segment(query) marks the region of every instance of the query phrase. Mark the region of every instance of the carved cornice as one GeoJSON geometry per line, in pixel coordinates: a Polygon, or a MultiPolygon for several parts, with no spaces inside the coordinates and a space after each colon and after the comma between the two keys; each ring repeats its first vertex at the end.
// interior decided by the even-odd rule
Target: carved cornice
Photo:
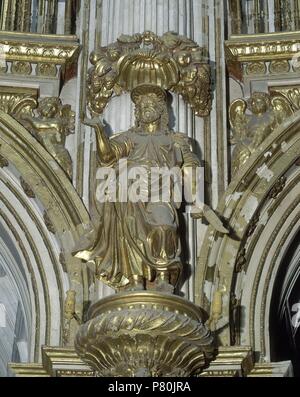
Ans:
{"type": "Polygon", "coordinates": [[[80,46],[76,36],[54,35],[43,35],[32,33],[23,33],[2,31],[0,34],[0,44],[2,47],[3,54],[7,61],[24,61],[50,63],[55,63],[61,65],[74,62],[77,58],[79,54],[80,46]]]}
{"type": "Polygon", "coordinates": [[[247,346],[227,346],[225,347],[221,347],[218,349],[218,353],[215,359],[211,362],[209,366],[206,370],[199,375],[202,377],[218,377],[222,376],[231,377],[242,377],[247,376],[254,367],[253,356],[251,348],[247,346]]]}
{"type": "Polygon", "coordinates": [[[225,42],[225,53],[228,70],[231,75],[239,80],[243,80],[243,74],[250,75],[263,75],[269,73],[273,75],[290,73],[299,71],[299,57],[300,45],[299,32],[281,32],[279,33],[260,34],[248,35],[239,35],[233,36],[225,42]]]}
{"type": "Polygon", "coordinates": [[[292,365],[290,361],[282,361],[284,362],[264,363],[257,363],[254,368],[248,376],[249,377],[291,377],[293,376],[293,372],[292,365]]]}
{"type": "Polygon", "coordinates": [[[20,377],[50,377],[50,376],[45,369],[44,369],[42,364],[34,364],[36,363],[24,364],[19,363],[17,364],[13,364],[9,365],[9,369],[13,376],[20,377]]]}
{"type": "Polygon", "coordinates": [[[262,61],[285,60],[292,59],[295,54],[299,53],[300,49],[300,32],[282,32],[277,33],[246,35],[238,35],[232,36],[229,40],[225,41],[226,60],[230,62],[245,62],[262,61]]]}
{"type": "MultiPolygon", "coordinates": [[[[56,74],[52,65],[65,66],[67,71],[71,65],[77,62],[80,50],[80,46],[76,36],[54,35],[43,35],[32,33],[22,33],[2,31],[0,34],[0,49],[2,62],[12,62],[12,72],[19,74],[31,74],[32,70],[32,64],[37,65],[37,75],[43,75],[52,76],[56,74]]],[[[2,65],[2,72],[6,72],[7,66],[2,65]]]]}
{"type": "MultiPolygon", "coordinates": [[[[291,372],[291,365],[290,361],[274,363],[258,363],[254,365],[252,350],[246,346],[227,346],[220,348],[216,357],[211,363],[209,367],[198,376],[203,377],[258,377],[262,376],[269,377],[279,377],[288,376],[291,372]]],[[[97,376],[94,371],[81,361],[73,348],[49,347],[46,346],[42,348],[42,363],[38,364],[34,363],[10,363],[9,367],[11,374],[17,377],[93,377],[97,376]]]]}

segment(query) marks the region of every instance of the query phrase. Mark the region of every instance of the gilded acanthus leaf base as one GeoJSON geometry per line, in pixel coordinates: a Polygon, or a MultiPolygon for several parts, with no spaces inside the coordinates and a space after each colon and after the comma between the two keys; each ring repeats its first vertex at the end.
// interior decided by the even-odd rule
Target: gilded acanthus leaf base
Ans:
{"type": "Polygon", "coordinates": [[[88,315],[90,320],[81,327],[77,335],[75,345],[76,350],[81,359],[98,372],[98,376],[189,376],[199,374],[211,359],[213,355],[213,337],[203,323],[203,313],[198,307],[177,296],[154,292],[144,291],[142,292],[120,293],[101,300],[91,307],[88,315]]]}

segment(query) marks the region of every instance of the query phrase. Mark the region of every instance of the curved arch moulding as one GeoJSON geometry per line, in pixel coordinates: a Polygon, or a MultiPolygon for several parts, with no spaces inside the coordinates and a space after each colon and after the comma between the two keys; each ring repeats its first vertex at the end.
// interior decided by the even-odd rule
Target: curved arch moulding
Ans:
{"type": "Polygon", "coordinates": [[[76,191],[67,177],[50,155],[31,135],[26,129],[10,116],[0,111],[0,222],[20,258],[28,287],[30,298],[31,327],[30,350],[30,360],[39,361],[42,345],[61,346],[63,335],[63,304],[67,291],[71,289],[76,291],[76,313],[80,317],[83,311],[83,301],[88,300],[87,269],[81,266],[81,261],[70,255],[76,244],[91,228],[89,215],[76,191]]]}
{"type": "Polygon", "coordinates": [[[300,149],[300,112],[297,112],[271,134],[233,179],[219,204],[217,210],[231,230],[228,236],[222,236],[209,227],[207,231],[199,258],[196,277],[196,301],[213,315],[215,296],[222,296],[222,312],[215,325],[222,345],[238,345],[251,346],[256,353],[257,359],[270,360],[270,336],[269,321],[274,283],[280,267],[284,264],[285,253],[300,227],[300,169],[299,165],[300,149]]]}

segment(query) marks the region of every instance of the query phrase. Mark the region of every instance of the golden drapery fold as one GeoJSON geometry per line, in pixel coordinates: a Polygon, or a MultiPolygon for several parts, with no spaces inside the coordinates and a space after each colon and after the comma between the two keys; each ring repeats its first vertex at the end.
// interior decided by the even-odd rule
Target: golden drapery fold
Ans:
{"type": "MultiPolygon", "coordinates": [[[[97,220],[99,227],[95,240],[89,248],[76,253],[76,256],[86,261],[91,261],[95,263],[97,276],[105,283],[116,289],[120,289],[128,285],[133,277],[142,277],[150,282],[154,280],[160,272],[168,272],[170,279],[170,283],[175,285],[181,273],[182,266],[181,259],[181,245],[178,231],[179,221],[177,212],[178,204],[174,198],[174,190],[178,181],[174,179],[170,186],[170,200],[166,202],[162,200],[153,203],[150,196],[153,192],[153,185],[159,186],[159,191],[153,194],[161,194],[164,184],[157,184],[145,179],[142,185],[148,187],[148,200],[144,200],[122,202],[118,201],[114,202],[109,201],[97,203],[99,219],[97,220]]],[[[111,139],[112,146],[117,154],[116,159],[122,158],[123,150],[129,147],[123,142],[130,142],[130,146],[134,148],[128,155],[126,164],[128,175],[134,167],[144,167],[147,172],[143,177],[147,178],[152,167],[165,167],[169,170],[176,166],[180,171],[186,166],[196,167],[200,165],[196,156],[191,150],[187,137],[183,134],[178,134],[171,132],[153,134],[138,132],[131,130],[116,136],[111,139]]],[[[118,169],[119,164],[108,164],[116,173],[118,187],[120,182],[122,170],[118,169]]],[[[133,187],[134,181],[129,179],[127,188],[133,187]]],[[[117,187],[117,197],[119,192],[117,187]]]]}

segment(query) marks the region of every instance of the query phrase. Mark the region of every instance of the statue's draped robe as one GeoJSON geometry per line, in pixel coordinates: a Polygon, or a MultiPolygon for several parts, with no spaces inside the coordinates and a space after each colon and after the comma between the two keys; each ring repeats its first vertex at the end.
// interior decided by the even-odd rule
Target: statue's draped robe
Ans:
{"type": "MultiPolygon", "coordinates": [[[[96,196],[99,218],[99,227],[97,237],[91,248],[78,252],[76,256],[88,261],[95,261],[98,277],[107,284],[115,288],[126,286],[132,276],[141,276],[151,281],[155,278],[157,271],[169,271],[171,275],[171,281],[175,283],[180,274],[182,268],[180,257],[181,250],[178,229],[179,224],[177,210],[181,203],[176,203],[176,192],[181,193],[181,183],[178,171],[180,175],[183,167],[196,167],[200,165],[196,156],[191,150],[188,138],[183,134],[168,132],[151,134],[131,130],[112,137],[110,141],[118,159],[111,164],[105,164],[99,159],[100,166],[113,168],[116,173],[117,184],[127,183],[128,193],[136,191],[145,198],[135,201],[130,200],[120,203],[120,184],[116,191],[116,202],[110,202],[112,194],[106,196],[107,201],[100,203],[96,196]],[[165,167],[166,171],[176,167],[178,173],[173,172],[169,190],[167,184],[168,178],[159,178],[159,174],[150,175],[150,169],[165,167]],[[139,178],[127,182],[126,171],[129,176],[134,167],[143,167],[139,183],[140,189],[136,190],[134,184],[139,178]],[[161,195],[159,203],[151,201],[151,195],[158,197],[162,192],[163,188],[167,188],[164,192],[170,192],[170,198],[167,202],[163,201],[161,195]]],[[[103,193],[100,182],[96,190],[99,194],[103,193]]]]}

